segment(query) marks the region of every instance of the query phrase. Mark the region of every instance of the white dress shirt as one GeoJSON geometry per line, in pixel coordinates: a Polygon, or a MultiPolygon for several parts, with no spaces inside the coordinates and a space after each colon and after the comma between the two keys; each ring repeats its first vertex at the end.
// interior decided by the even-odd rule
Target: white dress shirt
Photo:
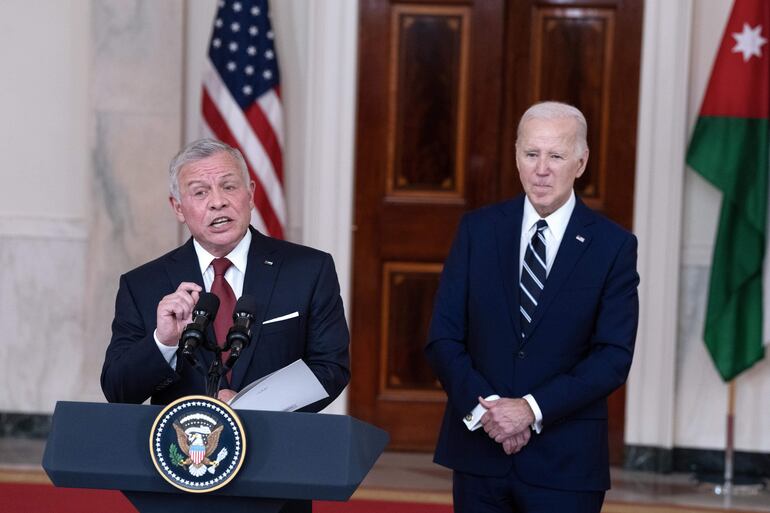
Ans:
{"type": "MultiPolygon", "coordinates": [[[[232,264],[225,273],[224,277],[232,289],[236,300],[242,296],[243,286],[248,258],[248,253],[252,237],[251,230],[247,230],[246,234],[231,252],[225,256],[232,264]]],[[[206,291],[210,292],[214,277],[214,270],[211,264],[216,257],[203,248],[197,241],[193,240],[194,247],[198,260],[206,291]]],[[[157,329],[153,335],[156,343],[161,353],[172,368],[176,368],[176,356],[177,346],[168,346],[160,342],[157,337],[157,329]]]]}
{"type": "MultiPolygon", "coordinates": [[[[546,242],[546,276],[549,274],[576,203],[574,190],[564,205],[545,218],[548,226],[543,232],[546,242]]],[[[519,275],[521,275],[526,249],[536,230],[537,223],[541,218],[527,196],[525,197],[521,230],[519,262],[519,275]]],[[[480,419],[487,410],[479,403],[463,421],[471,431],[481,428],[480,419]]],[[[534,414],[535,418],[532,428],[536,433],[540,433],[542,429],[542,413],[535,399],[530,393],[522,397],[528,403],[534,414]]],[[[484,400],[496,400],[500,397],[495,394],[488,397],[484,400]]]]}

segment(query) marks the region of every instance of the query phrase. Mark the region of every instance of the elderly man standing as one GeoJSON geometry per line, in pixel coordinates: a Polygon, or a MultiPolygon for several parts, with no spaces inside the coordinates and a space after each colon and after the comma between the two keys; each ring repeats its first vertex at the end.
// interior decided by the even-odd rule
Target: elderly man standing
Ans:
{"type": "MultiPolygon", "coordinates": [[[[102,389],[109,402],[141,403],[149,398],[153,404],[165,404],[185,395],[205,393],[205,379],[178,353],[177,346],[182,331],[189,322],[200,293],[214,288],[229,296],[231,305],[242,295],[251,295],[259,306],[250,344],[243,351],[219,395],[220,399],[229,400],[241,387],[302,357],[329,394],[329,398],[310,405],[305,410],[318,411],[339,395],[349,380],[349,336],[332,256],[320,251],[265,236],[249,226],[255,185],[239,151],[221,142],[205,139],[190,143],[172,161],[170,167],[170,204],[177,219],[188,227],[192,237],[182,246],[121,276],[110,343],[107,349],[101,377],[102,389]]],[[[230,318],[233,312],[219,310],[217,320],[230,318]]]]}
{"type": "Polygon", "coordinates": [[[638,318],[637,240],[632,234],[586,207],[573,191],[574,182],[585,170],[588,159],[586,119],[578,109],[562,103],[548,102],[532,105],[520,119],[516,144],[516,161],[525,195],[469,213],[463,218],[445,264],[434,308],[426,354],[449,397],[434,461],[454,469],[454,505],[457,512],[599,513],[609,482],[607,397],[625,382],[632,361],[638,318]]]}

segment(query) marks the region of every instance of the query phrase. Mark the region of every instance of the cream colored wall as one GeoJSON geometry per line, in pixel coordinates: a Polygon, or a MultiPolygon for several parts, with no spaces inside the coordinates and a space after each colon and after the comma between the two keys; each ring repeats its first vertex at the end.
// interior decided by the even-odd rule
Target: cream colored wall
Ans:
{"type": "Polygon", "coordinates": [[[0,1],[0,58],[4,71],[0,76],[0,181],[4,184],[0,220],[0,324],[3,328],[0,350],[0,412],[51,412],[57,399],[103,400],[98,379],[109,334],[119,274],[175,246],[178,230],[166,204],[166,165],[181,140],[182,0],[158,2],[143,0],[44,0],[34,1],[0,1]]]}
{"type": "Polygon", "coordinates": [[[0,3],[0,62],[4,71],[0,74],[0,180],[3,200],[0,204],[0,322],[3,334],[0,342],[0,411],[50,411],[57,396],[72,397],[79,384],[78,370],[84,358],[82,344],[84,263],[90,198],[87,183],[90,166],[87,110],[89,89],[90,10],[88,1],[42,2],[10,0],[0,3]]]}
{"type": "Polygon", "coordinates": [[[4,70],[0,77],[0,117],[4,118],[0,126],[0,170],[7,186],[0,209],[0,236],[46,236],[61,230],[73,237],[82,237],[88,196],[84,185],[88,162],[87,140],[88,130],[86,120],[77,115],[87,106],[88,90],[88,5],[86,1],[64,2],[51,5],[29,3],[22,0],[14,0],[2,4],[3,14],[0,18],[0,57],[4,70]],[[43,140],[49,150],[40,151],[40,144],[43,140]]]}
{"type": "Polygon", "coordinates": [[[65,220],[81,223],[87,213],[87,194],[85,184],[88,166],[88,124],[83,114],[88,103],[89,35],[89,5],[87,0],[73,0],[65,2],[30,2],[23,0],[6,0],[0,7],[0,61],[4,70],[0,75],[0,146],[0,165],[4,183],[13,185],[5,189],[4,200],[0,205],[0,221],[7,231],[14,228],[5,226],[9,219],[26,223],[42,223],[65,220]]]}

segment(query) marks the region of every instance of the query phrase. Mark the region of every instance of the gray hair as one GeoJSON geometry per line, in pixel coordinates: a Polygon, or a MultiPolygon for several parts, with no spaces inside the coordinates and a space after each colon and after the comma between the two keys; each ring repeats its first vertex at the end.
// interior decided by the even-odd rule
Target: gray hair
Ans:
{"type": "Polygon", "coordinates": [[[251,179],[244,159],[241,153],[238,149],[232,147],[225,143],[211,139],[200,139],[190,143],[179,152],[171,161],[169,167],[169,190],[172,197],[180,201],[179,174],[182,168],[187,164],[200,161],[218,153],[223,152],[231,156],[237,163],[242,173],[245,184],[249,184],[251,179]]]}
{"type": "Polygon", "coordinates": [[[517,146],[521,135],[522,127],[526,121],[533,119],[542,119],[549,120],[569,118],[573,118],[577,123],[576,138],[576,149],[581,153],[585,152],[588,148],[587,139],[587,123],[584,116],[580,110],[573,106],[565,103],[552,101],[545,101],[533,105],[528,108],[522,116],[519,122],[517,130],[517,146]]]}

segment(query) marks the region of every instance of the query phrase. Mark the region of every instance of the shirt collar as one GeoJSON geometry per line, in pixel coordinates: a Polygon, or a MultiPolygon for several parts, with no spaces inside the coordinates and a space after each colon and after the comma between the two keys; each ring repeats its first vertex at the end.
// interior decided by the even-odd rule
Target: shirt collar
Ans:
{"type": "MultiPolygon", "coordinates": [[[[565,203],[550,215],[544,218],[548,224],[548,228],[557,240],[561,240],[565,232],[576,203],[574,189],[565,203]]],[[[530,201],[528,197],[525,197],[522,225],[523,234],[531,231],[537,222],[541,218],[530,201]]]]}
{"type": "MultiPolygon", "coordinates": [[[[240,241],[232,251],[225,256],[241,273],[245,274],[246,265],[248,257],[248,252],[252,238],[251,230],[247,229],[245,236],[240,241]]],[[[212,262],[216,257],[211,254],[199,244],[197,240],[193,239],[193,243],[199,263],[201,274],[204,274],[212,262]]]]}

